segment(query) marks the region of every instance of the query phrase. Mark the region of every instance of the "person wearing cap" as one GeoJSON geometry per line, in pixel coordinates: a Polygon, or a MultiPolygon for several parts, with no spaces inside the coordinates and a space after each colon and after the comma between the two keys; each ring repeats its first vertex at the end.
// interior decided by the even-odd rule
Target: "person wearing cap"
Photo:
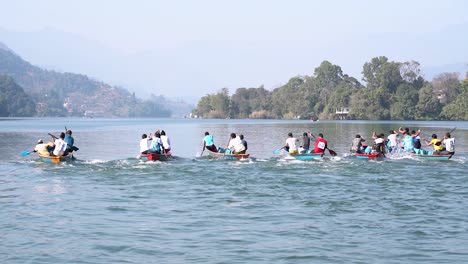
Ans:
{"type": "Polygon", "coordinates": [[[34,149],[33,152],[38,152],[39,155],[47,157],[48,156],[50,156],[50,150],[53,149],[54,145],[52,142],[45,143],[44,144],[42,139],[39,139],[37,142],[37,144],[34,149]]]}
{"type": "Polygon", "coordinates": [[[298,149],[296,144],[298,141],[298,139],[292,136],[294,135],[290,132],[288,134],[288,139],[287,137],[286,142],[284,146],[284,149],[290,153],[288,154],[298,154],[298,149]]]}

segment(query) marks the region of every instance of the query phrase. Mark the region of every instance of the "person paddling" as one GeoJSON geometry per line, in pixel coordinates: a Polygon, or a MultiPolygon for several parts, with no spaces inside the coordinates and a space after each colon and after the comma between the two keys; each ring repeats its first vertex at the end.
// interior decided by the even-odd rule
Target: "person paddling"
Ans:
{"type": "Polygon", "coordinates": [[[170,154],[171,149],[171,145],[170,140],[168,136],[166,136],[166,133],[163,129],[161,132],[161,139],[163,150],[165,154],[170,154]]]}
{"type": "Polygon", "coordinates": [[[79,149],[78,147],[74,146],[74,138],[72,136],[72,132],[71,130],[67,130],[65,126],[65,135],[64,140],[67,144],[67,147],[65,155],[66,155],[71,152],[76,151],[80,150],[79,149]]]}
{"type": "Polygon", "coordinates": [[[241,139],[241,144],[243,145],[245,149],[242,151],[238,153],[240,154],[245,154],[248,148],[248,144],[246,140],[244,139],[244,135],[240,134],[242,135],[239,135],[240,141],[241,139]]]}
{"type": "Polygon", "coordinates": [[[325,140],[323,134],[321,133],[319,133],[315,143],[314,152],[315,153],[324,153],[327,148],[327,140],[325,140]]]}
{"type": "Polygon", "coordinates": [[[212,152],[218,152],[216,145],[214,143],[214,138],[213,136],[208,133],[210,132],[205,132],[205,136],[203,140],[203,145],[202,154],[205,149],[205,148],[212,152]]]}
{"type": "Polygon", "coordinates": [[[294,135],[290,132],[288,134],[288,138],[287,138],[285,143],[284,148],[289,154],[298,154],[298,150],[297,145],[298,139],[292,136],[294,135]]]}
{"type": "Polygon", "coordinates": [[[351,145],[350,152],[353,153],[362,153],[363,145],[362,147],[362,142],[366,141],[358,134],[357,134],[353,140],[351,145]]]}
{"type": "Polygon", "coordinates": [[[65,135],[65,134],[63,131],[58,138],[55,136],[51,134],[50,134],[53,139],[55,139],[54,144],[53,156],[64,156],[69,153],[66,153],[67,145],[68,144],[64,141],[65,135]]]}
{"type": "Polygon", "coordinates": [[[450,133],[446,133],[442,142],[443,146],[443,152],[442,150],[441,154],[449,154],[453,156],[455,153],[455,139],[451,137],[451,135],[450,133]]]}
{"type": "Polygon", "coordinates": [[[442,143],[440,139],[438,139],[436,134],[432,134],[432,138],[431,141],[425,140],[426,145],[429,146],[433,145],[434,150],[433,154],[434,154],[438,155],[443,149],[442,143]]]}
{"type": "Polygon", "coordinates": [[[234,154],[241,154],[244,150],[245,152],[245,147],[242,143],[242,141],[235,133],[231,133],[230,136],[231,139],[230,140],[227,147],[226,152],[227,154],[231,154],[229,152],[233,153],[234,154]]]}
{"type": "Polygon", "coordinates": [[[148,134],[142,134],[140,142],[140,153],[143,154],[148,154],[149,150],[149,140],[150,140],[147,135],[148,134]]]}
{"type": "Polygon", "coordinates": [[[45,157],[49,157],[50,155],[50,150],[52,150],[54,146],[54,145],[52,142],[44,143],[42,139],[37,140],[37,144],[34,149],[33,152],[38,152],[39,155],[45,157]]]}

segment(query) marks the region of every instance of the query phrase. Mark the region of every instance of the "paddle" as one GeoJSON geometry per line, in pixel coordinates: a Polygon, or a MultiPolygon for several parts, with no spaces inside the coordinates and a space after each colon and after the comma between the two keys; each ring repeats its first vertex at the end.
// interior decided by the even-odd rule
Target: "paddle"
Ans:
{"type": "Polygon", "coordinates": [[[336,156],[337,154],[334,150],[330,149],[327,147],[328,150],[330,155],[332,156],[336,156]]]}
{"type": "Polygon", "coordinates": [[[26,150],[21,152],[22,157],[28,156],[32,151],[28,151],[26,150]]]}
{"type": "Polygon", "coordinates": [[[275,149],[273,152],[273,154],[279,154],[279,152],[283,149],[285,148],[283,147],[281,148],[275,149]]]}

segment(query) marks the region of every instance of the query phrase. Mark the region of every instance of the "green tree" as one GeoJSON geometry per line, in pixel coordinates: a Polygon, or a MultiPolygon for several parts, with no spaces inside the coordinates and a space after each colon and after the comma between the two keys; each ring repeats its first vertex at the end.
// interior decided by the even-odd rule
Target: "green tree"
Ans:
{"type": "Polygon", "coordinates": [[[467,113],[468,105],[468,76],[461,84],[459,88],[459,94],[457,94],[455,99],[450,103],[443,107],[441,115],[445,118],[451,120],[468,120],[468,111],[467,113]]]}
{"type": "Polygon", "coordinates": [[[432,84],[428,82],[426,82],[423,87],[419,91],[419,99],[418,103],[416,107],[416,119],[428,119],[433,120],[438,118],[442,109],[442,105],[434,92],[434,88],[432,84]]]}
{"type": "Polygon", "coordinates": [[[417,88],[412,85],[408,83],[404,83],[399,85],[396,91],[394,98],[394,102],[391,107],[391,119],[395,120],[413,120],[417,114],[416,109],[416,105],[418,101],[418,92],[417,88]]]}

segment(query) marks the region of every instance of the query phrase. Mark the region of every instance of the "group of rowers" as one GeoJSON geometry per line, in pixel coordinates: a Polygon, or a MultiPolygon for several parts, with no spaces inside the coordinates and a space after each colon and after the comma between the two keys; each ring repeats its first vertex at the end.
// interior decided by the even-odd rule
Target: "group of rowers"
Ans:
{"type": "Polygon", "coordinates": [[[203,144],[202,153],[206,149],[212,152],[218,153],[233,154],[245,154],[248,148],[248,144],[243,135],[242,134],[238,135],[236,133],[232,133],[230,134],[230,138],[228,144],[226,148],[218,147],[214,144],[214,140],[213,136],[208,133],[210,132],[205,132],[205,136],[203,140],[203,144]]]}
{"type": "Polygon", "coordinates": [[[372,146],[362,142],[366,141],[359,134],[354,138],[351,145],[350,152],[355,153],[379,153],[384,155],[387,152],[398,152],[401,148],[404,152],[424,155],[453,155],[455,152],[455,139],[451,137],[450,132],[446,133],[441,141],[436,134],[432,134],[432,139],[428,140],[424,139],[424,143],[428,146],[433,146],[434,151],[422,150],[421,130],[413,130],[410,132],[409,128],[404,128],[400,127],[398,131],[390,130],[390,134],[386,140],[384,133],[377,135],[374,130],[372,137],[374,141],[372,146]],[[400,133],[402,135],[402,139],[398,138],[400,133]]]}
{"type": "Polygon", "coordinates": [[[298,138],[294,137],[292,133],[290,132],[282,149],[284,149],[290,154],[309,154],[307,153],[323,154],[328,147],[327,144],[327,140],[325,140],[323,134],[319,133],[317,137],[312,134],[313,133],[308,132],[304,132],[300,141],[298,138]],[[310,143],[312,139],[316,139],[313,150],[309,149],[310,147],[310,143]]]}
{"type": "Polygon", "coordinates": [[[161,154],[170,155],[171,153],[171,145],[169,137],[167,136],[165,131],[163,130],[156,130],[154,134],[154,137],[150,132],[149,136],[146,134],[142,134],[140,142],[140,153],[143,154],[152,154],[150,153],[161,154]]]}
{"type": "Polygon", "coordinates": [[[41,139],[38,140],[33,152],[37,152],[40,156],[44,157],[57,156],[66,156],[70,154],[74,151],[80,150],[74,144],[74,139],[72,136],[72,130],[67,130],[65,126],[65,131],[61,133],[59,137],[49,133],[52,139],[51,141],[46,143],[41,139]]]}
{"type": "MultiPolygon", "coordinates": [[[[423,155],[451,155],[455,154],[455,139],[451,137],[450,132],[446,133],[443,139],[438,139],[437,134],[432,134],[432,139],[423,141],[420,136],[421,130],[414,130],[410,131],[409,128],[404,128],[400,127],[398,131],[394,130],[390,130],[390,134],[386,139],[384,133],[378,134],[374,131],[372,134],[373,143],[370,147],[359,134],[353,139],[350,150],[351,153],[379,153],[385,155],[386,152],[392,153],[400,151],[423,155]],[[433,151],[422,150],[422,142],[429,146],[433,146],[433,151]],[[401,140],[398,134],[402,135],[401,140]]],[[[319,132],[318,136],[314,136],[311,132],[304,132],[300,139],[297,138],[290,132],[282,149],[286,150],[290,154],[306,154],[310,153],[323,154],[328,147],[328,143],[323,134],[319,132]],[[312,139],[316,139],[312,150],[310,148],[312,139]]],[[[202,153],[206,149],[212,152],[219,152],[229,154],[244,154],[247,149],[247,143],[242,135],[237,135],[231,132],[229,144],[226,148],[215,147],[213,136],[206,132],[203,141],[203,146],[202,153]]]]}

